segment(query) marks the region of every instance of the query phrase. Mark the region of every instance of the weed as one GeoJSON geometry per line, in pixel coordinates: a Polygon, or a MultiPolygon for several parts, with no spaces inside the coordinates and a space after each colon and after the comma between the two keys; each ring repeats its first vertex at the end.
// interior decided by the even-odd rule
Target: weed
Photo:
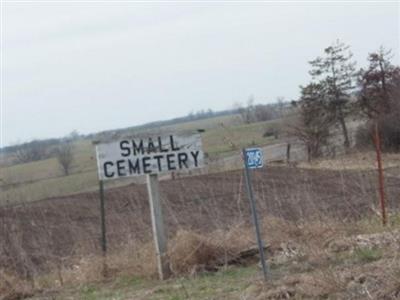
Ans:
{"type": "Polygon", "coordinates": [[[375,233],[382,232],[387,230],[387,227],[394,228],[392,229],[400,228],[400,213],[396,212],[388,215],[388,224],[386,227],[382,226],[382,219],[380,215],[375,215],[368,218],[364,218],[359,221],[358,220],[357,226],[361,232],[366,233],[375,233]]]}
{"type": "Polygon", "coordinates": [[[179,296],[173,295],[175,296],[172,296],[168,299],[171,300],[183,300],[183,298],[179,296]]]}
{"type": "Polygon", "coordinates": [[[144,281],[144,279],[137,276],[121,276],[118,281],[117,284],[119,287],[135,287],[143,285],[144,281]]]}
{"type": "Polygon", "coordinates": [[[81,298],[84,300],[94,300],[98,298],[97,295],[97,291],[95,287],[93,286],[86,286],[82,288],[81,293],[81,298]]]}
{"type": "Polygon", "coordinates": [[[354,252],[353,256],[358,262],[365,263],[369,263],[381,259],[383,255],[381,250],[380,249],[366,248],[357,248],[354,252]]]}

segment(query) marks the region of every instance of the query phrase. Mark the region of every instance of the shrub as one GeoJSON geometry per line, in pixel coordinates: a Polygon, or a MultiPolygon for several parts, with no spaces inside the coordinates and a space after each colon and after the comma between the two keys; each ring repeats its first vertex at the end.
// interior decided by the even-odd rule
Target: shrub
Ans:
{"type": "Polygon", "coordinates": [[[400,152],[400,111],[394,111],[380,120],[379,123],[381,138],[382,142],[382,146],[385,151],[393,151],[400,152]]]}
{"type": "MultiPolygon", "coordinates": [[[[400,152],[400,114],[395,111],[391,113],[386,115],[379,120],[378,121],[379,130],[381,141],[382,151],[391,151],[400,152]]],[[[372,147],[373,145],[374,130],[375,130],[373,122],[369,122],[365,124],[358,127],[356,134],[356,145],[359,147],[372,147]]]]}
{"type": "Polygon", "coordinates": [[[177,274],[184,273],[189,273],[193,271],[193,269],[199,266],[212,267],[218,259],[220,257],[224,254],[223,248],[206,237],[191,231],[179,230],[172,243],[173,247],[169,251],[169,255],[173,272],[177,274]]]}
{"type": "Polygon", "coordinates": [[[373,137],[371,129],[369,124],[365,124],[361,125],[357,128],[355,136],[356,142],[356,146],[360,148],[372,147],[373,145],[373,137]]]}
{"type": "Polygon", "coordinates": [[[273,138],[278,139],[279,137],[279,130],[276,128],[273,127],[269,128],[264,132],[263,137],[267,138],[270,137],[275,137],[273,138]]]}
{"type": "Polygon", "coordinates": [[[26,163],[40,160],[45,159],[49,157],[48,149],[48,145],[44,142],[39,140],[33,140],[33,141],[19,145],[15,146],[14,157],[15,155],[15,162],[18,163],[26,163]]]}

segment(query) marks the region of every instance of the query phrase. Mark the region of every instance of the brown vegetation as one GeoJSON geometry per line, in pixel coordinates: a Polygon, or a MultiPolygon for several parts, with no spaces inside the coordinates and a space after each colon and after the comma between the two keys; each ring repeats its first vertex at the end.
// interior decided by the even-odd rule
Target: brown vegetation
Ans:
{"type": "MultiPolygon", "coordinates": [[[[1,240],[0,257],[3,274],[17,278],[22,286],[28,285],[32,289],[62,285],[69,282],[79,281],[84,282],[100,279],[102,264],[100,244],[100,224],[97,192],[44,200],[24,205],[0,208],[0,236],[1,240]]],[[[300,250],[300,244],[309,243],[316,252],[315,259],[321,258],[318,245],[326,245],[329,239],[343,235],[344,226],[329,226],[328,219],[336,220],[337,224],[354,222],[368,215],[375,215],[375,171],[331,171],[309,170],[281,167],[270,167],[254,173],[254,184],[260,215],[264,216],[263,229],[269,252],[277,261],[284,261],[287,255],[282,253],[307,253],[310,258],[310,250],[300,250]]],[[[162,198],[170,242],[169,248],[172,268],[176,274],[188,274],[215,269],[225,265],[243,251],[255,245],[254,234],[251,226],[247,196],[244,191],[242,171],[233,171],[161,182],[162,198]]],[[[126,272],[143,276],[153,276],[156,271],[152,243],[150,219],[145,185],[132,185],[122,188],[106,189],[106,206],[107,234],[109,250],[107,260],[109,276],[126,272]]],[[[399,193],[399,178],[391,177],[387,179],[387,193],[391,210],[398,209],[398,203],[394,200],[399,193]]]]}

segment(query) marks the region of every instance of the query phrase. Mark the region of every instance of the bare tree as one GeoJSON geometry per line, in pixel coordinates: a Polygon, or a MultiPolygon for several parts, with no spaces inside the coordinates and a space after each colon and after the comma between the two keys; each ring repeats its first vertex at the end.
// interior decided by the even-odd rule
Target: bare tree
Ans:
{"type": "Polygon", "coordinates": [[[74,141],[80,138],[81,136],[79,132],[78,133],[78,129],[77,131],[76,129],[72,131],[68,136],[68,138],[72,141],[74,141]]]}
{"type": "Polygon", "coordinates": [[[14,153],[16,160],[17,163],[25,163],[34,161],[41,160],[47,157],[47,153],[45,144],[41,141],[37,140],[33,140],[33,141],[16,146],[16,149],[14,153]]]}
{"type": "Polygon", "coordinates": [[[248,99],[246,107],[242,107],[241,105],[238,106],[238,110],[241,115],[244,122],[248,124],[249,124],[255,121],[255,115],[254,96],[252,95],[250,95],[248,99]]]}
{"type": "Polygon", "coordinates": [[[279,117],[282,118],[284,114],[285,98],[281,96],[279,96],[278,98],[277,96],[276,102],[279,114],[279,117]]]}
{"type": "Polygon", "coordinates": [[[322,148],[327,144],[330,133],[329,134],[329,129],[332,124],[333,119],[330,115],[326,113],[326,109],[323,96],[323,85],[312,83],[302,88],[300,101],[292,103],[297,107],[299,112],[298,117],[294,124],[289,125],[289,133],[294,135],[300,139],[305,145],[307,149],[308,161],[321,156],[322,154],[322,148]]]}
{"type": "Polygon", "coordinates": [[[73,146],[71,142],[68,141],[63,143],[57,148],[56,153],[56,157],[59,164],[63,171],[65,176],[69,175],[72,164],[74,159],[73,150],[73,146]]]}
{"type": "MultiPolygon", "coordinates": [[[[255,122],[259,122],[271,120],[279,118],[281,116],[279,104],[255,104],[255,99],[252,94],[248,99],[247,103],[245,107],[240,103],[235,103],[233,107],[241,116],[244,123],[249,124],[255,122]]],[[[284,98],[279,98],[282,100],[284,98]]]]}

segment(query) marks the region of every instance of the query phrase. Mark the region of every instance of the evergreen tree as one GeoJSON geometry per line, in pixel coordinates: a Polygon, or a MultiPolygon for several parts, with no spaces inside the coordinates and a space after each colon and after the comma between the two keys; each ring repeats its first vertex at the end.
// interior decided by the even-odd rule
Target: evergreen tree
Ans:
{"type": "Polygon", "coordinates": [[[352,61],[352,54],[349,50],[349,46],[348,46],[338,40],[325,50],[324,51],[324,57],[318,57],[314,60],[310,62],[312,69],[310,72],[313,78],[323,89],[323,91],[326,111],[335,122],[341,126],[345,148],[349,148],[350,144],[346,122],[346,116],[351,113],[350,97],[354,89],[355,73],[355,62],[352,61]]]}
{"type": "Polygon", "coordinates": [[[390,50],[388,51],[382,47],[377,51],[369,54],[368,58],[369,64],[368,68],[365,70],[361,69],[359,75],[359,82],[360,91],[358,101],[360,108],[369,119],[377,119],[382,115],[389,113],[391,109],[394,105],[393,101],[400,101],[400,100],[393,96],[396,92],[398,88],[397,84],[398,84],[400,77],[400,67],[395,66],[391,63],[392,55],[390,50]]]}
{"type": "Polygon", "coordinates": [[[360,89],[358,97],[358,103],[361,110],[369,120],[367,127],[368,135],[374,136],[375,145],[382,142],[383,148],[392,150],[399,151],[400,145],[400,67],[392,64],[391,60],[392,58],[391,51],[387,51],[382,47],[377,51],[368,55],[369,66],[366,70],[360,69],[359,85],[360,89]]]}

